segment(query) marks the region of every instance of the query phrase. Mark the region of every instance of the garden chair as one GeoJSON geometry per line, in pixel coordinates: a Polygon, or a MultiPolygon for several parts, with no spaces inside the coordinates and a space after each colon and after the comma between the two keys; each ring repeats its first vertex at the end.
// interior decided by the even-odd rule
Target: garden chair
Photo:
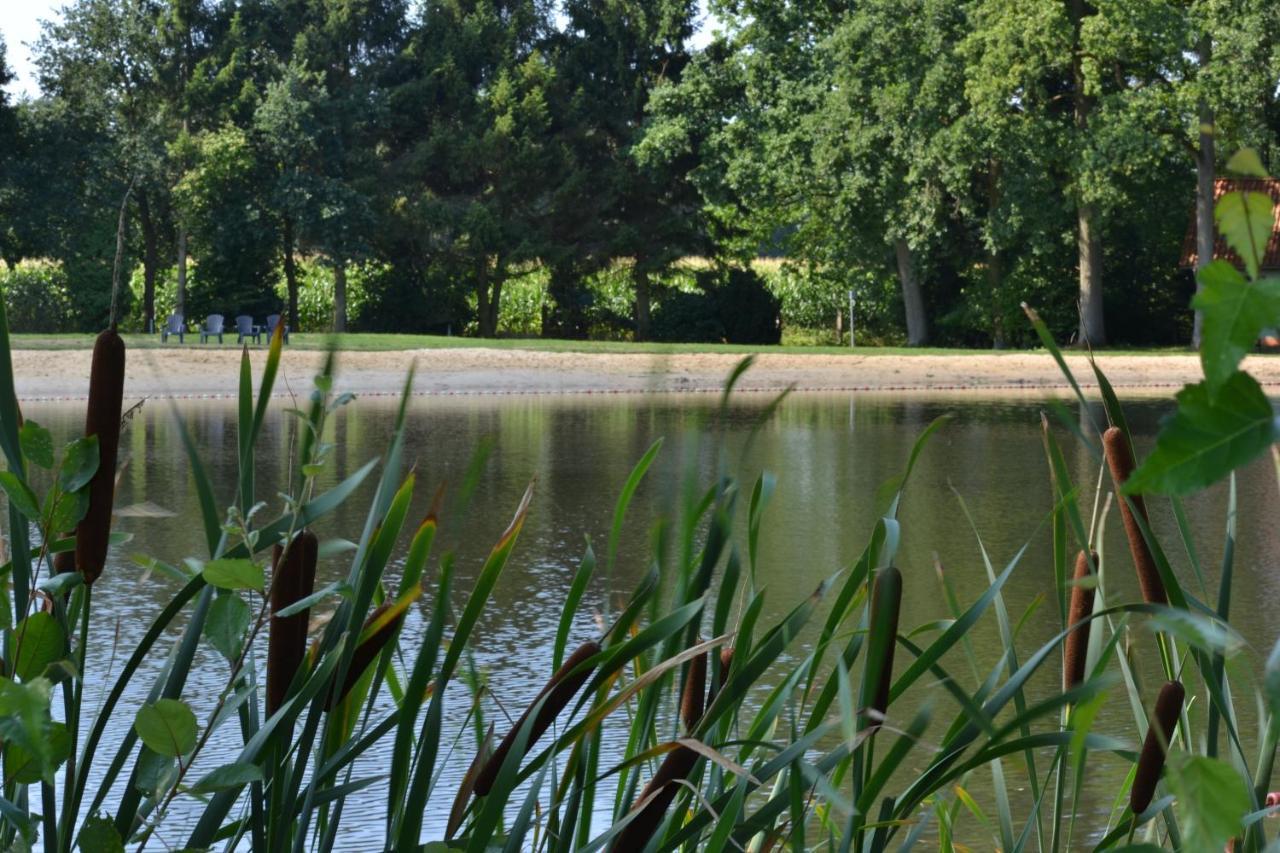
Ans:
{"type": "Polygon", "coordinates": [[[261,343],[261,338],[260,327],[254,325],[252,317],[248,315],[239,315],[235,318],[236,330],[238,336],[237,343],[243,343],[246,338],[250,338],[256,343],[261,343]]]}
{"type": "Polygon", "coordinates": [[[184,343],[185,325],[183,316],[180,314],[171,314],[166,319],[164,325],[161,330],[161,337],[162,343],[167,342],[167,338],[172,335],[178,336],[180,343],[184,343]]]}
{"type": "Polygon", "coordinates": [[[212,314],[207,316],[201,327],[200,337],[201,343],[205,343],[211,337],[216,336],[220,345],[223,341],[224,327],[224,315],[212,314]]]}
{"type": "MultiPolygon", "coordinates": [[[[276,325],[281,322],[281,315],[277,314],[272,314],[267,316],[266,321],[266,332],[269,340],[274,335],[276,325]]],[[[283,342],[287,344],[289,340],[290,327],[286,324],[283,327],[283,342]]]]}

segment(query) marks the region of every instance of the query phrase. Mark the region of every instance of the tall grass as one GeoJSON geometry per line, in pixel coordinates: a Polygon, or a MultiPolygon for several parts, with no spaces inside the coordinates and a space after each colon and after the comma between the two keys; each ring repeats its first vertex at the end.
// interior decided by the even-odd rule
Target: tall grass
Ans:
{"type": "Polygon", "coordinates": [[[9,466],[0,479],[10,503],[0,715],[4,782],[0,805],[0,840],[9,847],[67,851],[169,846],[175,838],[189,849],[334,850],[358,837],[389,849],[547,850],[816,849],[875,851],[937,845],[945,849],[1057,850],[1136,843],[1188,850],[1267,850],[1266,815],[1280,716],[1280,650],[1255,666],[1228,622],[1233,550],[1227,548],[1218,598],[1195,595],[1174,573],[1144,506],[1130,498],[1090,501],[1069,475],[1059,438],[1072,438],[1122,485],[1133,446],[1119,402],[1103,382],[1107,423],[1086,427],[1055,403],[1045,421],[1045,485],[1055,500],[1042,528],[1052,539],[1056,631],[1030,646],[1003,592],[1029,548],[996,566],[974,530],[990,583],[962,591],[899,558],[913,468],[946,419],[929,426],[879,497],[882,510],[862,550],[807,593],[765,588],[757,582],[775,479],[767,474],[740,484],[726,450],[710,483],[687,473],[679,501],[653,523],[650,567],[617,611],[604,613],[595,636],[566,655],[571,628],[588,621],[586,591],[595,579],[612,577],[622,531],[650,523],[629,511],[662,446],[650,447],[621,486],[602,559],[586,547],[552,636],[528,638],[549,676],[545,686],[495,743],[469,663],[477,628],[518,542],[535,490],[531,485],[470,585],[461,585],[455,568],[466,552],[436,550],[436,531],[451,512],[471,511],[467,484],[419,521],[409,516],[418,476],[404,470],[406,397],[382,453],[327,490],[318,485],[331,457],[324,423],[349,398],[333,395],[334,358],[328,358],[304,409],[285,413],[268,406],[283,349],[274,338],[256,390],[247,350],[242,363],[235,490],[215,489],[198,446],[181,427],[208,553],[156,559],[182,584],[113,674],[86,673],[87,646],[105,634],[89,610],[91,584],[101,566],[84,557],[85,525],[103,517],[99,486],[113,470],[103,448],[106,421],[56,455],[46,430],[20,418],[0,315],[0,444],[9,466]],[[342,580],[314,590],[315,525],[368,482],[374,491],[342,580]],[[292,418],[297,455],[286,496],[263,496],[255,478],[256,442],[268,418],[292,418]],[[1089,761],[1104,753],[1131,770],[1104,821],[1085,809],[1089,761]],[[187,676],[201,647],[225,658],[227,678],[197,716],[187,676]],[[903,596],[935,596],[949,604],[950,618],[919,626],[899,625],[903,596]],[[1119,505],[1132,554],[1109,556],[1098,546],[1108,507],[1119,505]],[[347,799],[375,790],[384,806],[380,820],[351,825],[347,799]],[[1133,565],[1144,579],[1145,601],[1121,601],[1109,579],[1133,565]],[[1258,697],[1262,736],[1242,731],[1236,704],[1251,692],[1258,697]],[[1132,727],[1095,731],[1104,705],[1132,709],[1132,727]],[[993,626],[1000,647],[979,652],[974,632],[993,626]],[[411,607],[425,626],[414,641],[400,633],[411,607]],[[107,678],[102,702],[86,703],[84,684],[107,678]],[[1158,696],[1145,682],[1154,667],[1171,683],[1158,696]],[[152,684],[139,684],[144,662],[163,662],[152,684]],[[132,687],[149,693],[139,709],[120,701],[132,687]],[[783,604],[782,618],[766,620],[766,599],[783,604]],[[458,726],[445,707],[461,703],[467,720],[458,726]],[[329,617],[307,635],[307,614],[329,617]],[[1062,689],[1029,689],[1042,675],[1062,689]],[[370,768],[375,747],[390,759],[370,768]]]}

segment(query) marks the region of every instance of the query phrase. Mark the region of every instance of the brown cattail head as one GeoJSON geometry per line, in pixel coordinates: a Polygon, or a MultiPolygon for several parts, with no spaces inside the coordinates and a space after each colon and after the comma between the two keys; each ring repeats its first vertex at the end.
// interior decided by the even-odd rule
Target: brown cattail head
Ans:
{"type": "MultiPolygon", "coordinates": [[[[61,551],[53,555],[53,569],[55,574],[61,574],[71,572],[75,570],[75,552],[73,548],[72,550],[61,551]]],[[[74,533],[67,533],[63,538],[70,536],[74,536],[74,533]]]]}
{"type": "MultiPolygon", "coordinates": [[[[1140,523],[1150,529],[1149,519],[1142,495],[1133,495],[1126,497],[1121,495],[1119,503],[1121,515],[1144,600],[1150,604],[1167,604],[1167,594],[1150,548],[1143,535],[1140,523]]],[[[1129,440],[1118,427],[1110,427],[1103,433],[1103,444],[1106,458],[1118,494],[1131,475],[1136,466],[1129,440]]]]}
{"type": "Polygon", "coordinates": [[[712,685],[707,698],[706,707],[710,708],[716,697],[727,682],[734,655],[734,647],[726,646],[719,651],[719,659],[720,669],[715,681],[712,685]]]}
{"type": "Polygon", "coordinates": [[[125,370],[125,344],[115,330],[107,330],[98,335],[93,351],[85,430],[85,436],[97,436],[99,452],[99,466],[89,485],[89,506],[76,531],[75,567],[83,574],[86,585],[92,585],[104,569],[110,533],[123,398],[125,370]]]}
{"type": "Polygon", "coordinates": [[[476,780],[474,789],[477,796],[486,796],[490,791],[507,756],[514,747],[519,734],[536,706],[545,698],[538,713],[531,726],[525,745],[525,754],[531,748],[582,686],[591,676],[594,667],[578,667],[600,653],[600,646],[591,640],[578,647],[554,674],[516,722],[485,765],[476,780]]]}
{"type": "MultiPolygon", "coordinates": [[[[404,618],[404,611],[400,611],[356,647],[343,683],[340,688],[330,694],[327,710],[333,711],[351,691],[367,669],[378,657],[389,642],[395,637],[404,618]]],[[[392,606],[392,602],[386,602],[370,613],[364,623],[365,629],[371,626],[392,606]]]]}
{"type": "Polygon", "coordinates": [[[666,757],[653,777],[640,794],[632,808],[640,807],[640,811],[615,839],[610,849],[614,853],[626,853],[643,850],[662,823],[668,809],[681,787],[679,783],[690,775],[695,768],[699,756],[695,751],[683,746],[676,746],[666,757]],[[652,796],[652,800],[644,805],[639,805],[652,796]]]}
{"type": "Polygon", "coordinates": [[[1158,696],[1137,766],[1130,794],[1130,808],[1134,814],[1140,814],[1146,810],[1152,801],[1165,761],[1167,746],[1172,737],[1180,716],[1185,695],[1183,686],[1177,681],[1170,681],[1163,686],[1158,696]]]}
{"type": "Polygon", "coordinates": [[[318,539],[310,530],[303,530],[297,534],[286,550],[279,542],[273,548],[270,596],[271,612],[269,627],[266,686],[266,714],[271,716],[284,704],[289,687],[306,656],[309,613],[309,608],[284,618],[275,614],[310,595],[313,591],[318,554],[318,539]]]}
{"type": "Polygon", "coordinates": [[[692,732],[703,714],[706,682],[707,657],[705,653],[697,656],[691,660],[684,685],[684,689],[680,709],[680,717],[686,732],[692,732]]]}
{"type": "Polygon", "coordinates": [[[1095,592],[1095,587],[1082,583],[1091,577],[1090,565],[1097,565],[1098,555],[1092,551],[1088,554],[1083,550],[1078,553],[1074,576],[1075,584],[1072,588],[1067,620],[1068,628],[1075,628],[1066,638],[1064,657],[1063,690],[1069,690],[1084,681],[1090,626],[1090,622],[1084,621],[1092,614],[1095,592]]]}
{"type": "Polygon", "coordinates": [[[882,632],[886,640],[882,660],[873,662],[878,668],[878,676],[868,708],[871,713],[873,725],[882,721],[887,710],[892,683],[893,667],[902,591],[902,578],[899,570],[893,566],[888,566],[877,573],[872,593],[871,610],[871,627],[873,631],[882,632]]]}

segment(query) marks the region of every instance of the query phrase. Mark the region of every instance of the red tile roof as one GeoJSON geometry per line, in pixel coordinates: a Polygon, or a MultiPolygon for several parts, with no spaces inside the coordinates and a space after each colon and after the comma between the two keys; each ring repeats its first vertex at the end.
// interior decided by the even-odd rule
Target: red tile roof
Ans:
{"type": "MultiPolygon", "coordinates": [[[[1220,178],[1215,181],[1214,196],[1215,202],[1227,192],[1238,191],[1266,193],[1272,199],[1274,219],[1271,236],[1267,244],[1261,268],[1270,271],[1280,271],[1280,179],[1230,179],[1220,178]]],[[[1193,215],[1185,237],[1180,263],[1181,267],[1192,267],[1197,263],[1196,240],[1196,223],[1193,215]]],[[[1239,265],[1239,258],[1228,248],[1220,236],[1215,242],[1214,259],[1227,259],[1239,265]]]]}

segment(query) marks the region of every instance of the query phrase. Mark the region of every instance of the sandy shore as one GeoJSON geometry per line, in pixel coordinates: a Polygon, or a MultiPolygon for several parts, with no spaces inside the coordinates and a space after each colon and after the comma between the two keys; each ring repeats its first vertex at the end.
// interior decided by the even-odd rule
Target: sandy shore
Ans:
{"type": "MultiPolygon", "coordinates": [[[[337,389],[368,394],[398,393],[410,365],[416,365],[415,393],[443,395],[711,392],[718,389],[741,356],[725,354],[592,354],[479,348],[341,353],[337,389]]],[[[760,354],[739,386],[749,391],[778,391],[793,385],[801,391],[931,391],[1003,393],[1015,391],[1067,391],[1067,384],[1048,354],[870,355],[760,354]]],[[[147,349],[130,352],[126,385],[128,397],[232,396],[238,385],[239,351],[231,347],[223,349],[147,349]]],[[[19,399],[82,398],[85,394],[91,353],[87,350],[17,351],[12,355],[19,399]]],[[[1133,393],[1163,394],[1201,375],[1198,359],[1193,355],[1105,356],[1099,360],[1112,383],[1133,393]]],[[[323,355],[315,351],[287,351],[282,366],[279,392],[307,394],[323,355]]],[[[1280,386],[1280,358],[1252,356],[1246,365],[1263,384],[1280,386]]],[[[1084,356],[1069,356],[1068,360],[1082,385],[1095,385],[1084,356]]],[[[260,373],[266,352],[253,352],[255,374],[260,373]]]]}

